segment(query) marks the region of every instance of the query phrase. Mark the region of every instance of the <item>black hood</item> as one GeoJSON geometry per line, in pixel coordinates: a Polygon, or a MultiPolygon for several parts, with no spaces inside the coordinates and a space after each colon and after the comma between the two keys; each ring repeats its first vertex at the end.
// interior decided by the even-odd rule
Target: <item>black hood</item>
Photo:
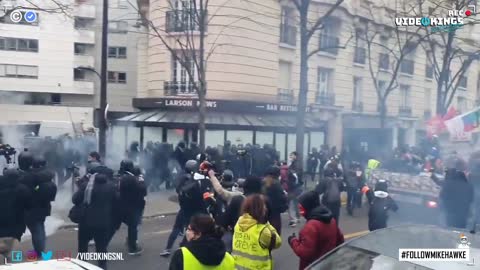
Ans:
{"type": "Polygon", "coordinates": [[[314,219],[320,221],[324,223],[329,224],[333,217],[331,211],[326,207],[322,205],[320,206],[315,208],[309,212],[306,213],[306,219],[309,220],[314,219]]]}
{"type": "Polygon", "coordinates": [[[202,237],[198,239],[188,242],[185,246],[195,257],[198,261],[204,265],[212,266],[216,266],[220,265],[224,258],[226,252],[226,248],[224,242],[220,239],[209,237],[202,237]]]}

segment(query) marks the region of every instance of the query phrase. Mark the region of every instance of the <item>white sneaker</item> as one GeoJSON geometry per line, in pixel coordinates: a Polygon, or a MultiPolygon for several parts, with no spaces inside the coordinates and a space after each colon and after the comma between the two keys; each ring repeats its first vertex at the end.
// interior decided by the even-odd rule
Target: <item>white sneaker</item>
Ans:
{"type": "Polygon", "coordinates": [[[90,240],[88,244],[90,246],[94,246],[95,244],[94,240],[90,240]]]}

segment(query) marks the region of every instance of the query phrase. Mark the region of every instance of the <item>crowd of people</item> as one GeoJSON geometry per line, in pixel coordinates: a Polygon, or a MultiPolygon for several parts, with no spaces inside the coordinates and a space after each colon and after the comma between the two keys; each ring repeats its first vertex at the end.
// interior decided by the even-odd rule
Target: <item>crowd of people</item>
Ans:
{"type": "MultiPolygon", "coordinates": [[[[88,153],[85,164],[87,173],[74,179],[77,188],[72,198],[73,206],[69,213],[70,220],[78,224],[78,252],[87,252],[92,239],[98,252],[106,252],[110,242],[122,224],[126,224],[128,253],[133,256],[142,254],[143,249],[139,244],[138,237],[148,189],[165,183],[166,188],[174,188],[177,194],[180,208],[164,250],[159,254],[164,257],[171,256],[170,269],[272,269],[273,263],[272,253],[283,244],[281,214],[288,211],[290,227],[298,226],[301,217],[307,221],[298,233],[287,237],[287,243],[300,259],[299,270],[304,268],[345,241],[339,226],[342,191],[347,193],[347,214],[352,215],[361,205],[365,195],[369,205],[368,226],[371,231],[388,227],[388,211],[398,211],[398,206],[389,193],[387,181],[379,179],[373,188],[366,185],[370,170],[379,168],[381,162],[370,158],[367,163],[343,160],[334,147],[331,151],[325,147],[308,153],[305,173],[298,165],[296,152],[289,153],[289,161],[280,161],[274,148],[270,146],[233,146],[228,142],[221,148],[209,148],[202,152],[195,143],[188,144],[181,142],[175,147],[165,143],[148,143],[142,151],[136,142],[131,145],[117,172],[107,166],[96,151],[88,153]],[[314,190],[305,190],[305,181],[315,181],[314,190]],[[172,249],[178,236],[183,238],[177,251],[172,249]],[[175,163],[171,169],[169,162],[175,163]]],[[[31,232],[34,249],[39,254],[45,250],[46,240],[44,224],[51,211],[51,202],[55,200],[57,188],[55,184],[55,167],[49,166],[46,152],[26,148],[18,157],[18,168],[6,168],[0,179],[0,206],[6,218],[0,219],[0,240],[12,246],[19,242],[27,227],[31,232]]],[[[444,180],[431,176],[442,188],[440,200],[445,211],[448,226],[465,228],[470,206],[478,203],[480,193],[472,179],[479,175],[480,155],[472,155],[468,164],[457,157],[447,171],[444,180]],[[471,171],[467,176],[467,164],[471,171]]],[[[98,261],[100,267],[107,270],[107,261],[98,261]]],[[[478,224],[479,211],[476,206],[476,219],[478,224]]]]}

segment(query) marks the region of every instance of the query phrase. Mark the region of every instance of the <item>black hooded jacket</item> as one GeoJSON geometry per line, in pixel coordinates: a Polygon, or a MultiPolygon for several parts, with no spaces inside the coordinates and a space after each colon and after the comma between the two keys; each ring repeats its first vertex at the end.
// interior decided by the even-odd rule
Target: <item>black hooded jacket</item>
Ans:
{"type": "Polygon", "coordinates": [[[56,195],[57,191],[57,187],[53,181],[54,175],[51,171],[45,168],[37,168],[30,171],[32,180],[29,187],[32,195],[31,200],[31,208],[27,210],[25,216],[25,220],[27,223],[44,222],[46,217],[51,215],[51,202],[55,200],[56,195]]]}
{"type": "MultiPolygon", "coordinates": [[[[96,175],[90,204],[86,207],[84,219],[81,221],[80,226],[86,226],[90,228],[97,228],[108,229],[112,228],[113,220],[114,207],[118,201],[117,194],[114,186],[105,175],[96,175]]],[[[78,205],[83,204],[86,186],[83,186],[73,195],[72,200],[73,204],[78,205]]]]}
{"type": "Polygon", "coordinates": [[[19,241],[26,228],[24,220],[24,212],[30,207],[29,203],[31,202],[31,194],[28,188],[24,185],[18,182],[19,174],[6,176],[4,175],[0,176],[0,213],[2,213],[2,217],[0,219],[0,237],[16,237],[19,241]]]}
{"type": "MultiPolygon", "coordinates": [[[[224,242],[220,239],[215,238],[211,237],[200,237],[199,239],[190,241],[186,243],[184,247],[188,249],[195,257],[200,263],[206,266],[217,266],[221,264],[224,258],[227,251],[224,242]]],[[[170,263],[169,270],[190,270],[188,269],[184,269],[183,260],[183,254],[181,249],[178,249],[173,255],[170,263]]]]}
{"type": "Polygon", "coordinates": [[[468,180],[464,172],[453,170],[447,171],[440,195],[440,198],[442,205],[448,213],[456,214],[456,215],[464,217],[466,219],[468,216],[469,210],[474,198],[474,191],[473,186],[468,180]]]}

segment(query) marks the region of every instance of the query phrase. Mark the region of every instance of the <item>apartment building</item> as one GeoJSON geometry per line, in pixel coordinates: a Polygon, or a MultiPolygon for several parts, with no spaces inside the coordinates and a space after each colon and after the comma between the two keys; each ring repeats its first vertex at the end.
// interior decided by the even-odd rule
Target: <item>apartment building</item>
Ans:
{"type": "MultiPolygon", "coordinates": [[[[21,11],[24,16],[19,23],[11,22],[9,12],[0,19],[0,111],[3,115],[0,125],[16,125],[32,123],[58,122],[69,123],[83,123],[85,127],[94,127],[95,110],[98,106],[99,75],[95,71],[99,71],[101,48],[101,23],[102,1],[82,0],[61,1],[66,8],[62,10],[52,1],[17,1],[1,1],[7,10],[20,6],[28,8],[21,11]],[[33,22],[26,22],[26,12],[34,12],[38,18],[33,22]],[[28,10],[32,3],[43,10],[28,10]]],[[[132,112],[131,99],[136,94],[136,52],[135,33],[127,33],[132,29],[139,29],[136,25],[138,16],[134,6],[127,5],[125,1],[117,1],[111,0],[109,33],[108,66],[109,73],[108,82],[108,101],[111,112],[132,112]]]]}
{"type": "MultiPolygon", "coordinates": [[[[297,11],[290,1],[221,1],[211,0],[208,12],[208,29],[206,34],[207,72],[207,145],[215,146],[228,139],[234,143],[274,144],[284,158],[295,149],[295,114],[299,83],[299,40],[297,11]]],[[[379,145],[379,140],[384,141],[389,148],[402,144],[415,144],[418,131],[424,130],[424,119],[435,111],[436,86],[426,54],[419,46],[403,58],[399,71],[398,86],[387,98],[387,114],[384,129],[381,129],[377,96],[370,70],[370,61],[378,74],[378,89],[389,88],[388,76],[396,59],[386,52],[374,47],[375,52],[369,54],[364,40],[355,37],[365,30],[372,13],[372,5],[369,1],[347,0],[332,15],[321,30],[313,36],[310,46],[313,52],[309,60],[307,131],[305,135],[305,150],[325,144],[340,147],[385,148],[385,144],[379,145]]],[[[141,41],[147,50],[139,62],[139,81],[137,97],[132,104],[140,111],[117,121],[128,125],[134,123],[142,128],[127,127],[125,133],[117,126],[117,134],[126,134],[128,141],[164,140],[173,143],[183,140],[197,140],[196,95],[188,76],[198,76],[187,72],[150,27],[150,37],[141,41]]],[[[185,27],[194,27],[189,20],[187,11],[193,7],[190,0],[155,1],[139,0],[141,9],[166,41],[174,48],[179,36],[185,33],[185,27]]],[[[454,105],[465,110],[474,105],[477,79],[479,75],[478,64],[473,64],[462,80],[454,105]]],[[[313,19],[323,14],[335,1],[313,1],[309,17],[313,19]]],[[[383,21],[388,27],[378,26],[378,43],[390,44],[394,40],[388,33],[392,26],[383,17],[383,21]]],[[[377,12],[385,18],[389,10],[383,8],[377,12]]],[[[471,35],[476,32],[469,29],[464,35],[471,35]]]]}

